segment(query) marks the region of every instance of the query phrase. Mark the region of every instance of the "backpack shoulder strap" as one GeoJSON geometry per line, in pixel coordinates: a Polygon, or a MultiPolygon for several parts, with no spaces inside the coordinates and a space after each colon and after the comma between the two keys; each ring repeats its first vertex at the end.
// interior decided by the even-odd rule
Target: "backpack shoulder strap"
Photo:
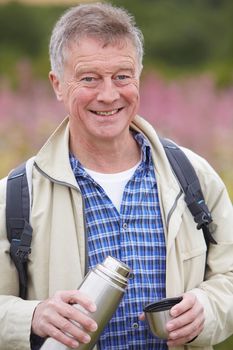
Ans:
{"type": "Polygon", "coordinates": [[[20,297],[25,299],[27,294],[27,260],[30,253],[31,252],[32,228],[29,223],[31,204],[31,187],[32,169],[34,162],[34,158],[30,158],[27,162],[22,164],[12,171],[7,178],[6,201],[6,220],[7,236],[10,243],[10,255],[17,269],[19,277],[20,297]]]}
{"type": "Polygon", "coordinates": [[[188,158],[182,150],[176,144],[171,141],[167,139],[159,138],[163,146],[171,166],[178,180],[183,191],[185,196],[185,200],[190,211],[194,218],[194,220],[197,224],[197,229],[202,229],[207,246],[208,247],[209,243],[217,244],[209,230],[208,226],[212,221],[211,214],[206,204],[201,188],[200,182],[196,173],[191,163],[188,158]]]}

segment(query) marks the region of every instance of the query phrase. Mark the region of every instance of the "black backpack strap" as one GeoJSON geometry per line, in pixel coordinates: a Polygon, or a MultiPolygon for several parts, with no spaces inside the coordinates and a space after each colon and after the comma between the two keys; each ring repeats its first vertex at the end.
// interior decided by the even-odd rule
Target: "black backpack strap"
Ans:
{"type": "Polygon", "coordinates": [[[197,229],[202,229],[203,231],[205,240],[208,248],[209,243],[217,244],[209,230],[208,226],[212,221],[211,214],[205,202],[200,183],[197,175],[191,163],[183,151],[175,144],[171,141],[166,139],[160,138],[162,144],[166,153],[167,157],[185,195],[185,200],[190,211],[193,216],[195,221],[197,224],[197,229]]]}
{"type": "Polygon", "coordinates": [[[32,228],[29,223],[30,209],[30,197],[27,178],[26,167],[26,162],[12,171],[9,175],[7,180],[6,203],[6,220],[7,236],[10,243],[10,255],[18,271],[20,290],[20,297],[25,299],[27,294],[27,260],[30,253],[31,252],[32,228]]]}

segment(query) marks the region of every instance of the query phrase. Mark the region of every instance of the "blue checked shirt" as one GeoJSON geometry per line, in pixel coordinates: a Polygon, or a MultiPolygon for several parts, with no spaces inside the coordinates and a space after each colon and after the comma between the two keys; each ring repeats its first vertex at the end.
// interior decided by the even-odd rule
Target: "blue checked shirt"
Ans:
{"type": "Polygon", "coordinates": [[[160,299],[166,297],[165,286],[166,254],[166,248],[155,174],[149,144],[142,134],[138,133],[133,135],[141,148],[143,159],[125,188],[119,213],[103,190],[87,173],[79,162],[74,156],[70,155],[71,165],[84,199],[86,226],[88,241],[89,268],[103,261],[106,256],[111,255],[129,265],[133,271],[134,278],[130,279],[126,292],[116,312],[102,334],[99,341],[99,349],[104,350],[166,350],[167,346],[165,341],[152,336],[145,321],[139,321],[138,315],[143,311],[143,307],[147,304],[160,299]]]}

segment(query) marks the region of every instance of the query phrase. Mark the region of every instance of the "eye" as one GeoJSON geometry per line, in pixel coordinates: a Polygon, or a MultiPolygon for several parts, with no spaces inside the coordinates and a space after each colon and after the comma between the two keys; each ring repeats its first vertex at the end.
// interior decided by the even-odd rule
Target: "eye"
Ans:
{"type": "Polygon", "coordinates": [[[92,82],[96,79],[94,77],[88,76],[86,77],[84,77],[80,80],[87,82],[92,82]]]}
{"type": "Polygon", "coordinates": [[[131,78],[127,75],[121,74],[122,75],[117,75],[116,78],[116,80],[123,80],[131,78]]]}

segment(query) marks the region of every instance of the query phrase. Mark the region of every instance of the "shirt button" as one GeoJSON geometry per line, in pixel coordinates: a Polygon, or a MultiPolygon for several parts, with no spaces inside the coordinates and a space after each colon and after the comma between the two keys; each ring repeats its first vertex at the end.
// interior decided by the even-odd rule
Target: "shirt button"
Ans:
{"type": "Polygon", "coordinates": [[[136,329],[139,328],[139,324],[136,322],[132,324],[132,328],[136,329]]]}
{"type": "Polygon", "coordinates": [[[128,227],[127,223],[124,223],[123,225],[123,229],[126,230],[128,227]]]}
{"type": "Polygon", "coordinates": [[[130,279],[134,279],[135,278],[135,274],[132,272],[131,272],[128,277],[130,279]]]}

